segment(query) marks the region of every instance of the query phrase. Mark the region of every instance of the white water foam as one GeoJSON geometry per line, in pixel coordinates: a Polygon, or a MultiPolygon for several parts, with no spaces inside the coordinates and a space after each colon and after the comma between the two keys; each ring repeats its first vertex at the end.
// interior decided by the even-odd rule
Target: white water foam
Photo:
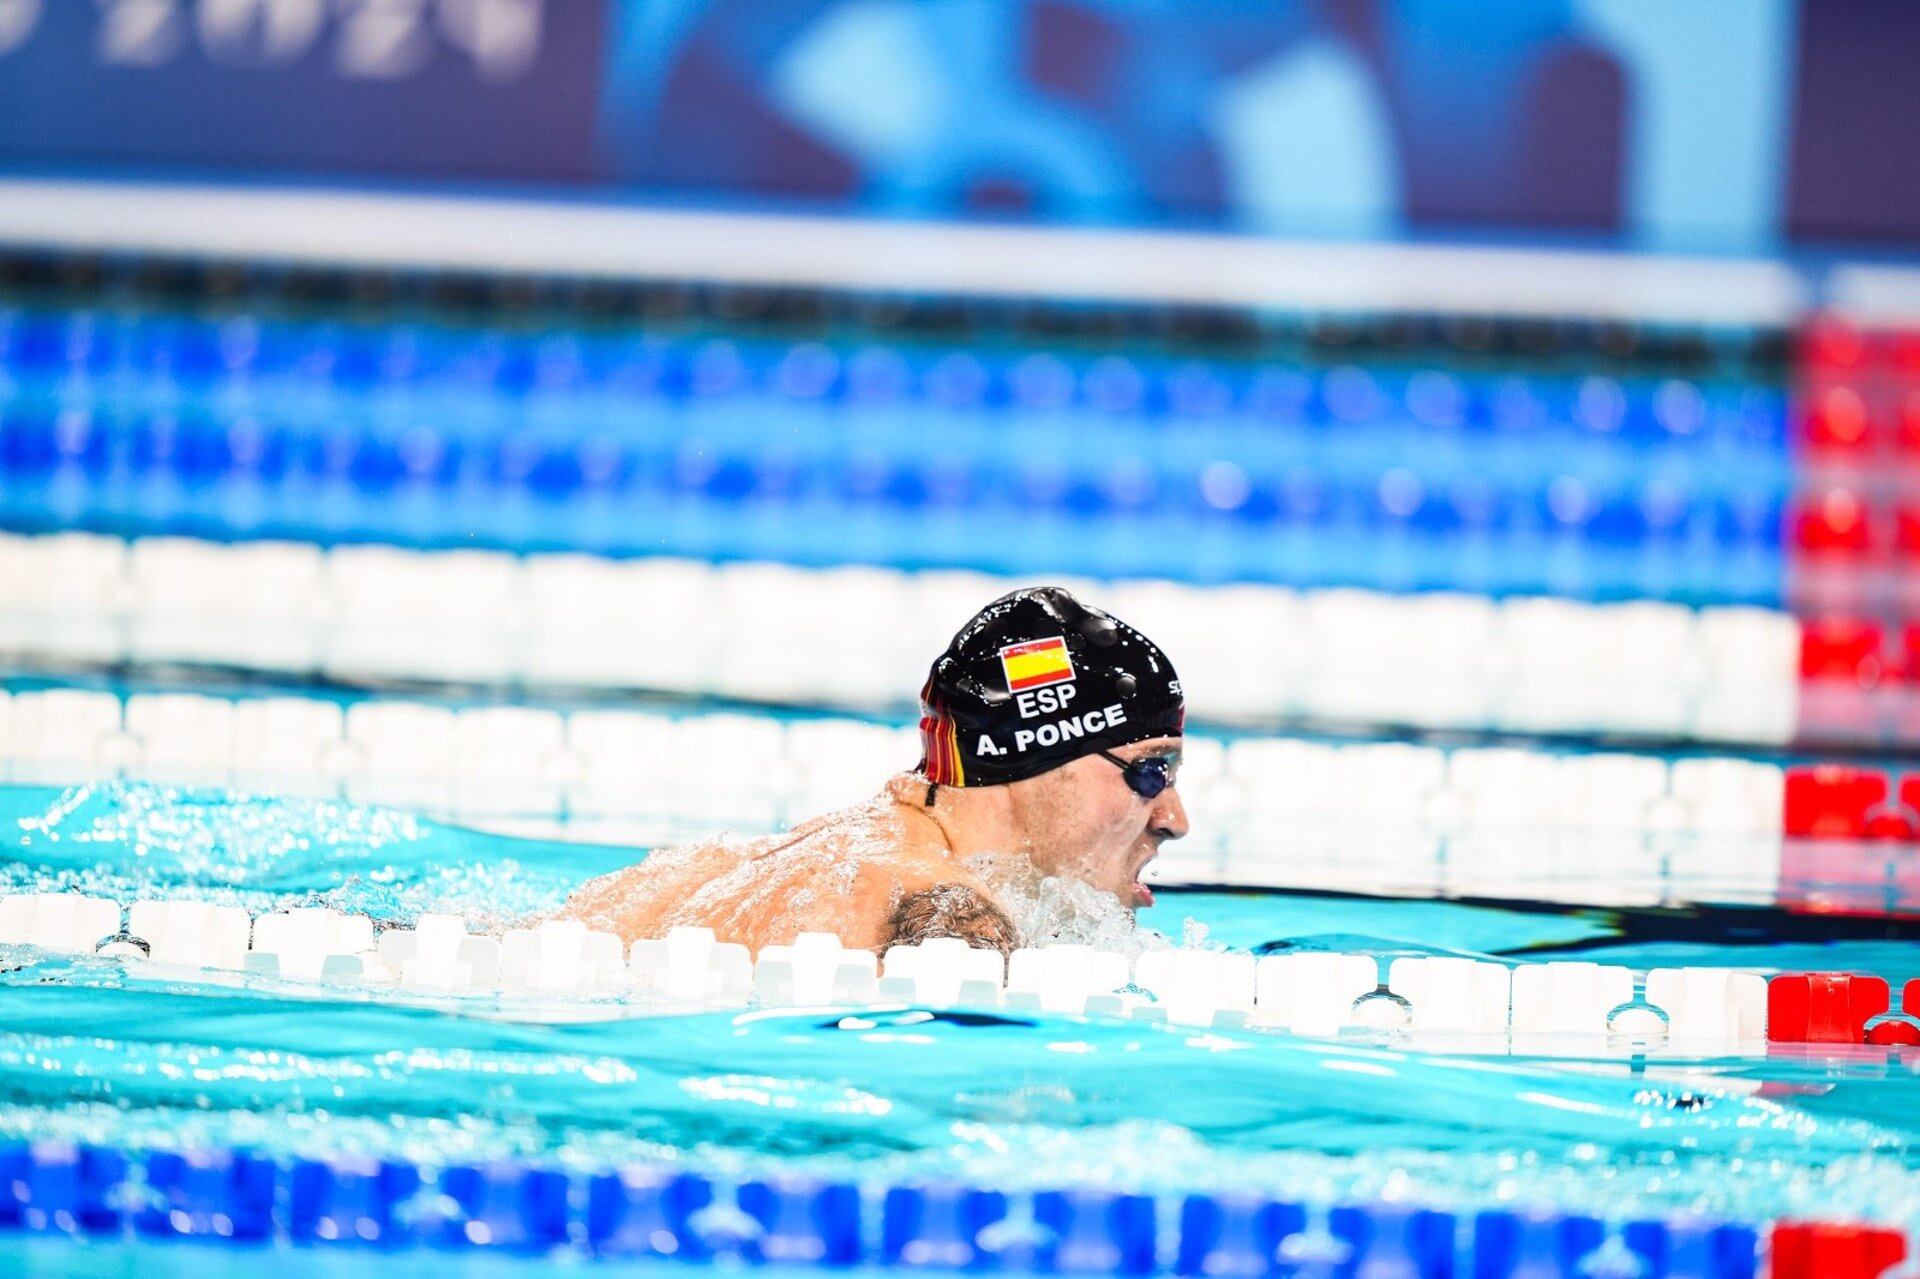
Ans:
{"type": "Polygon", "coordinates": [[[1076,943],[1131,955],[1166,948],[1172,943],[1162,934],[1138,925],[1133,912],[1110,893],[1076,879],[1044,875],[1022,854],[986,853],[967,858],[964,864],[988,883],[999,903],[1008,911],[1024,946],[1037,946],[1060,943],[1076,943]]]}

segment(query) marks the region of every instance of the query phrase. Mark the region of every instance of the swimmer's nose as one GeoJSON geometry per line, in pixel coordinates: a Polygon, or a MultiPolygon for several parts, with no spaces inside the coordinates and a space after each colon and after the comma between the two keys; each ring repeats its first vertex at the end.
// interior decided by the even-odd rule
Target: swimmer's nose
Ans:
{"type": "Polygon", "coordinates": [[[1150,831],[1162,840],[1178,839],[1185,836],[1189,829],[1188,818],[1176,787],[1170,787],[1155,800],[1155,807],[1150,816],[1150,831]]]}

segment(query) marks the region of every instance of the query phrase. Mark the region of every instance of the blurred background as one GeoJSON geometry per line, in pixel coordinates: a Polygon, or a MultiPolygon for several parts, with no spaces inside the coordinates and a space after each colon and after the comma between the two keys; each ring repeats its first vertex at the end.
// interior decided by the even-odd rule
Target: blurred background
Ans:
{"type": "Polygon", "coordinates": [[[1186,677],[1196,730],[1183,783],[1197,831],[1162,871],[1173,882],[1637,902],[1740,899],[1859,914],[1907,908],[1920,884],[1908,858],[1920,801],[1920,126],[1901,88],[1920,51],[1920,8],[1890,0],[1545,0],[1488,4],[1106,0],[0,0],[0,647],[7,655],[5,769],[16,784],[114,776],[344,794],[506,829],[645,843],[723,828],[755,830],[864,795],[917,757],[914,698],[928,660],[975,607],[1016,584],[1063,580],[1157,637],[1186,677]]]}

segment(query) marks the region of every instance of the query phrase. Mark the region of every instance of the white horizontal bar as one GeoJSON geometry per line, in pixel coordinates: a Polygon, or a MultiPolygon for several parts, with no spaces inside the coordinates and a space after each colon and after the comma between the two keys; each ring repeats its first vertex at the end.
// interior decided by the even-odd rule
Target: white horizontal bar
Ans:
{"type": "MultiPolygon", "coordinates": [[[[0,652],[38,662],[200,664],[360,682],[387,678],[507,686],[643,689],[815,707],[910,713],[931,659],[979,606],[1034,580],[872,568],[823,570],[668,559],[613,561],[585,556],[416,551],[366,545],[323,550],[303,543],[220,543],[65,534],[40,537],[0,536],[0,652]]],[[[1156,637],[1178,665],[1195,722],[1260,727],[1289,720],[1778,744],[1792,739],[1798,717],[1800,629],[1790,614],[1758,609],[1512,598],[1132,582],[1062,582],[1156,637]]]]}
{"type": "Polygon", "coordinates": [[[662,210],[575,202],[238,188],[173,184],[0,180],[0,243],[90,251],[134,251],[307,263],[486,270],[550,275],[661,278],[894,292],[1356,312],[1446,313],[1755,325],[1789,324],[1806,306],[1804,283],[1779,262],[1524,249],[1287,241],[1218,234],[1040,228],[662,210]]]}
{"type": "MultiPolygon", "coordinates": [[[[669,716],[647,711],[445,707],[389,699],[360,700],[345,711],[326,698],[240,698],[56,688],[0,696],[0,780],[45,785],[122,778],[386,803],[509,833],[648,846],[731,832],[766,833],[872,798],[888,777],[913,768],[919,744],[912,729],[849,719],[803,719],[721,713],[669,716]]],[[[1669,764],[1655,755],[1359,743],[1339,746],[1286,737],[1188,735],[1180,784],[1194,827],[1154,868],[1157,881],[1650,905],[1662,900],[1772,900],[1780,875],[1784,774],[1778,765],[1700,756],[1669,764]]]]}
{"type": "Polygon", "coordinates": [[[1826,278],[1824,293],[1826,309],[1859,323],[1872,326],[1911,325],[1920,324],[1920,268],[1844,264],[1834,268],[1826,278]]]}

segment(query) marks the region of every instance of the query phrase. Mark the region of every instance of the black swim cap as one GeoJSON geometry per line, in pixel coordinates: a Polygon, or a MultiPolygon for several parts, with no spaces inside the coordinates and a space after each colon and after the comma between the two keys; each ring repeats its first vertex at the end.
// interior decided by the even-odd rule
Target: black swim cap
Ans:
{"type": "Polygon", "coordinates": [[[921,696],[922,772],[930,782],[955,786],[999,785],[1035,776],[1090,753],[1157,737],[1182,735],[1185,704],[1179,680],[1167,657],[1141,633],[1056,586],[1015,591],[989,604],[960,630],[933,666],[921,696]]]}

